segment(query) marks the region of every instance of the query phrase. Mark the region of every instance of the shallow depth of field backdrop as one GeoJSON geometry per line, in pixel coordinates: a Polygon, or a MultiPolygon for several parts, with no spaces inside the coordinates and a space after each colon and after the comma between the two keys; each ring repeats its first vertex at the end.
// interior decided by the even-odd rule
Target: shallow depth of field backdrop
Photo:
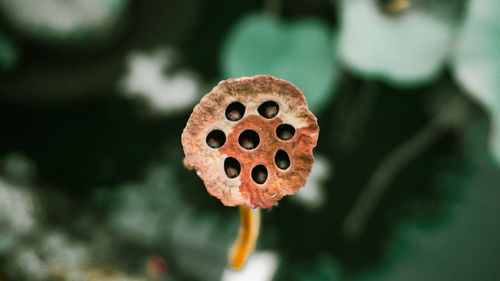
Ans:
{"type": "Polygon", "coordinates": [[[273,0],[257,1],[147,0],[0,0],[0,280],[221,280],[225,281],[332,280],[347,281],[500,280],[500,0],[273,0]],[[237,208],[227,208],[208,194],[197,174],[184,168],[180,136],[194,105],[222,79],[266,73],[292,82],[302,90],[320,125],[319,143],[314,152],[316,161],[306,185],[297,195],[282,199],[277,206],[263,211],[262,230],[257,249],[240,273],[227,268],[227,253],[238,231],[239,221],[237,208]]]}

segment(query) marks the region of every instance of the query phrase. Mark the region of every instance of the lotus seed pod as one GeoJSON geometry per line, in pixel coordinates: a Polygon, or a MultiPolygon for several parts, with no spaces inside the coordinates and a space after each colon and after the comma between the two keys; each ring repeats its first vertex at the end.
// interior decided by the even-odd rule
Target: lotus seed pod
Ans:
{"type": "Polygon", "coordinates": [[[319,130],[316,117],[309,111],[303,93],[289,82],[265,75],[223,80],[196,105],[182,134],[182,143],[185,154],[185,166],[194,168],[203,181],[209,193],[221,200],[224,205],[229,206],[243,205],[252,208],[269,208],[284,196],[294,194],[304,185],[314,160],[312,150],[316,146],[319,130]]]}

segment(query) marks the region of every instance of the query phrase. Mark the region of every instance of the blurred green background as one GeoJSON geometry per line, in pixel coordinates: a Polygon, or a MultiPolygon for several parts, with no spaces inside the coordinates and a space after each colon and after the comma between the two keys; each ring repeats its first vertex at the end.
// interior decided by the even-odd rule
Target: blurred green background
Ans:
{"type": "Polygon", "coordinates": [[[220,280],[224,281],[333,280],[345,281],[500,280],[500,49],[500,0],[273,0],[257,1],[71,0],[0,0],[0,280],[220,280]],[[315,152],[316,162],[305,187],[296,195],[281,200],[279,205],[263,211],[261,236],[256,251],[240,273],[228,269],[227,254],[239,227],[238,209],[226,207],[208,194],[196,174],[183,168],[180,136],[194,105],[222,79],[266,73],[292,82],[304,92],[310,108],[317,115],[321,133],[315,152]]]}

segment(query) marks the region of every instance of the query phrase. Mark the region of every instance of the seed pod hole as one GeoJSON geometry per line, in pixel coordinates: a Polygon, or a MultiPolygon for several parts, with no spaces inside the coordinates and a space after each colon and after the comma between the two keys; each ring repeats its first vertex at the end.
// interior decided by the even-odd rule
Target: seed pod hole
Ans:
{"type": "Polygon", "coordinates": [[[260,105],[258,109],[259,114],[264,117],[270,119],[274,117],[278,114],[279,110],[279,107],[277,103],[273,101],[267,101],[260,105]]]}
{"type": "Polygon", "coordinates": [[[209,147],[214,148],[218,148],[224,145],[226,138],[225,133],[220,130],[213,130],[207,135],[206,142],[209,147]]]}
{"type": "Polygon", "coordinates": [[[266,167],[262,165],[258,165],[252,169],[252,173],[251,174],[252,178],[256,183],[261,184],[265,183],[265,182],[267,179],[268,174],[267,169],[266,167]]]}
{"type": "Polygon", "coordinates": [[[232,157],[229,157],[225,159],[224,164],[224,169],[227,176],[227,177],[231,178],[235,178],[236,177],[240,174],[241,168],[240,163],[236,159],[232,157]]]}
{"type": "Polygon", "coordinates": [[[242,133],[241,133],[238,140],[240,145],[244,148],[248,150],[250,150],[254,149],[259,145],[260,141],[259,135],[254,131],[252,130],[246,130],[242,133]]]}
{"type": "Polygon", "coordinates": [[[281,124],[281,125],[277,127],[276,133],[279,139],[280,138],[282,140],[289,140],[294,136],[295,132],[295,131],[294,127],[288,124],[281,124]]]}
{"type": "Polygon", "coordinates": [[[245,106],[242,104],[238,102],[232,102],[226,109],[226,113],[225,111],[226,117],[227,119],[231,121],[237,121],[241,119],[244,115],[245,111],[245,106]]]}
{"type": "Polygon", "coordinates": [[[286,170],[290,165],[290,159],[287,153],[283,150],[278,150],[275,156],[275,162],[279,169],[286,170]]]}

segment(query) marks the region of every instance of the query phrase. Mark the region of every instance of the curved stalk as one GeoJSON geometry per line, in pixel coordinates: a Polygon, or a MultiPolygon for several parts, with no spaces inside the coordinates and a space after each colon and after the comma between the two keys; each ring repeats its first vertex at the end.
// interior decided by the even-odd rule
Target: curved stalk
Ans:
{"type": "Polygon", "coordinates": [[[252,209],[245,206],[239,206],[241,221],[241,225],[239,231],[239,235],[232,247],[229,256],[229,264],[232,269],[238,270],[242,268],[249,255],[253,252],[259,235],[260,225],[260,208],[252,209]]]}
{"type": "Polygon", "coordinates": [[[391,183],[401,170],[412,161],[419,156],[432,145],[445,133],[452,129],[462,126],[469,113],[468,105],[465,100],[457,96],[444,105],[442,111],[437,115],[433,119],[430,123],[405,142],[398,146],[383,159],[370,178],[368,182],[344,220],[341,231],[348,239],[355,239],[359,237],[372,214],[378,205],[391,183]]]}

